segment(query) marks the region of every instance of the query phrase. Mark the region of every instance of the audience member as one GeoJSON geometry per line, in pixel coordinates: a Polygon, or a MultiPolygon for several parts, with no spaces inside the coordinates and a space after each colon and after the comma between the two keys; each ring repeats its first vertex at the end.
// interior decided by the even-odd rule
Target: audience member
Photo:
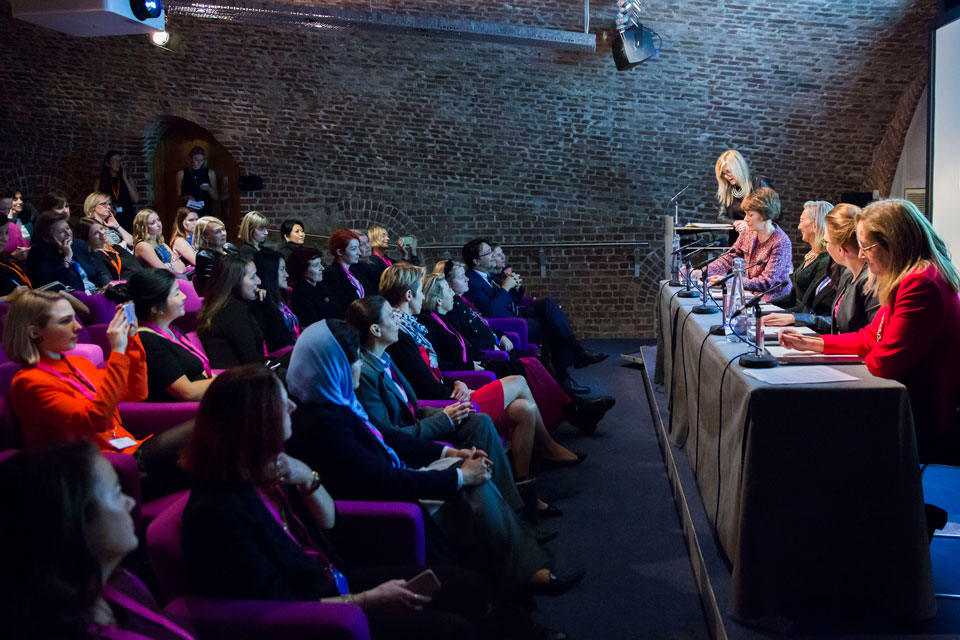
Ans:
{"type": "MultiPolygon", "coordinates": [[[[715,167],[715,176],[718,184],[717,197],[720,206],[717,221],[721,223],[733,224],[736,234],[742,233],[750,227],[745,219],[745,211],[742,205],[744,198],[761,187],[770,187],[766,180],[758,175],[753,175],[748,164],[741,154],[735,150],[727,150],[717,160],[715,167]]],[[[735,240],[735,234],[731,234],[731,245],[735,240]]]]}
{"type": "Polygon", "coordinates": [[[138,440],[123,427],[117,405],[122,401],[143,401],[147,396],[147,375],[144,350],[136,333],[137,325],[128,323],[124,308],[120,305],[105,332],[111,350],[104,369],[98,368],[88,360],[64,353],[76,347],[79,324],[66,294],[46,291],[27,291],[12,303],[3,332],[3,350],[9,359],[24,366],[13,377],[9,398],[13,412],[22,424],[24,440],[28,448],[90,438],[101,451],[140,452],[145,474],[144,494],[154,497],[183,487],[177,486],[176,455],[193,425],[184,424],[154,436],[138,440]]]}
{"type": "Polygon", "coordinates": [[[0,544],[5,550],[4,569],[0,574],[0,611],[5,639],[18,640],[37,638],[150,638],[156,640],[191,640],[195,637],[188,624],[170,619],[159,607],[141,581],[120,566],[124,558],[136,550],[139,543],[131,513],[137,503],[122,491],[114,468],[89,441],[82,441],[41,450],[20,452],[0,464],[0,509],[5,519],[0,531],[0,544]]]}
{"type": "Polygon", "coordinates": [[[355,394],[362,370],[357,331],[343,321],[331,320],[314,324],[305,331],[295,347],[287,379],[291,394],[302,404],[293,416],[293,434],[288,449],[313,467],[324,470],[325,485],[333,496],[344,499],[417,501],[421,499],[443,500],[444,504],[432,518],[465,565],[492,576],[504,588],[527,584],[542,593],[560,594],[582,578],[583,572],[559,579],[546,568],[547,557],[490,482],[490,462],[483,450],[457,449],[415,438],[395,428],[381,432],[373,426],[355,394]],[[444,458],[451,458],[455,464],[445,463],[444,458]]]}
{"type": "MultiPolygon", "coordinates": [[[[708,268],[708,276],[715,280],[731,268],[735,255],[742,256],[746,264],[746,277],[743,283],[744,288],[752,292],[764,293],[763,300],[768,301],[791,291],[792,285],[788,277],[792,260],[792,245],[787,235],[775,224],[780,216],[780,201],[777,192],[762,186],[743,198],[742,205],[748,227],[740,233],[731,251],[719,257],[708,268]]],[[[693,277],[699,277],[698,272],[694,272],[693,277]]]]}
{"type": "Polygon", "coordinates": [[[183,274],[186,268],[181,258],[166,243],[162,233],[162,223],[158,214],[153,209],[141,209],[134,219],[134,251],[137,258],[147,267],[167,269],[176,274],[183,274]]]}
{"type": "Polygon", "coordinates": [[[804,205],[798,226],[803,240],[811,247],[800,266],[795,267],[791,276],[792,286],[790,293],[773,300],[772,304],[783,308],[787,314],[804,313],[827,315],[836,292],[836,281],[841,275],[842,267],[838,267],[826,249],[826,230],[825,217],[834,206],[824,201],[808,201],[804,205]]]}
{"type": "Polygon", "coordinates": [[[40,287],[50,283],[57,282],[81,292],[89,292],[109,283],[110,277],[103,271],[97,267],[84,241],[79,239],[74,240],[72,231],[68,222],[68,214],[46,211],[37,218],[33,245],[27,257],[27,271],[34,287],[40,287]]]}
{"type": "Polygon", "coordinates": [[[499,378],[515,375],[523,376],[527,382],[548,432],[553,433],[564,418],[583,431],[593,433],[604,414],[614,404],[611,398],[587,400],[577,398],[573,400],[535,357],[506,360],[497,360],[489,358],[467,340],[454,326],[455,314],[451,313],[456,296],[442,275],[429,274],[423,277],[424,298],[417,318],[426,328],[429,339],[436,352],[440,370],[467,370],[480,368],[491,371],[499,378]]]}
{"type": "Polygon", "coordinates": [[[259,324],[255,319],[253,305],[263,295],[254,262],[238,254],[230,254],[222,257],[215,266],[207,287],[207,294],[198,313],[196,329],[213,368],[224,369],[241,364],[251,363],[262,364],[266,361],[264,336],[259,324]]]}
{"type": "Polygon", "coordinates": [[[338,229],[329,237],[329,249],[333,262],[325,269],[323,280],[329,294],[336,318],[341,319],[345,316],[346,310],[350,303],[367,295],[375,293],[374,291],[367,292],[360,281],[349,269],[359,261],[359,239],[355,233],[348,229],[338,229]]]}
{"type": "MultiPolygon", "coordinates": [[[[131,231],[134,218],[137,212],[136,205],[139,201],[139,194],[128,173],[124,171],[122,154],[118,151],[110,150],[105,155],[102,162],[99,176],[94,186],[94,192],[109,193],[110,202],[118,222],[122,228],[131,231]]],[[[111,245],[116,243],[111,240],[111,245]]]]}
{"type": "Polygon", "coordinates": [[[869,205],[856,215],[856,232],[860,253],[870,270],[870,286],[875,288],[881,306],[870,325],[856,332],[818,337],[801,336],[791,329],[781,330],[780,341],[787,347],[830,354],[854,353],[864,357],[867,368],[875,376],[898,380],[906,386],[910,397],[921,460],[930,460],[942,456],[956,464],[960,450],[957,439],[960,432],[960,378],[955,374],[960,357],[960,276],[951,262],[947,248],[930,223],[911,202],[900,200],[886,200],[869,205]]]}
{"type": "Polygon", "coordinates": [[[371,294],[377,290],[379,285],[379,279],[383,269],[376,263],[371,263],[370,258],[372,254],[371,246],[366,232],[359,229],[349,229],[357,236],[359,244],[359,252],[360,258],[358,262],[350,266],[350,272],[359,279],[365,291],[371,294]]]}
{"type": "Polygon", "coordinates": [[[181,257],[185,264],[191,267],[196,267],[196,249],[194,245],[194,231],[198,216],[196,211],[187,207],[179,207],[177,212],[174,224],[174,230],[171,237],[170,245],[175,253],[181,257]]]}
{"type": "Polygon", "coordinates": [[[395,320],[399,327],[398,341],[388,348],[388,353],[420,397],[436,400],[454,399],[462,402],[473,401],[480,407],[480,411],[489,415],[500,429],[509,433],[512,429],[511,452],[515,474],[521,481],[529,476],[532,453],[535,445],[541,453],[544,466],[573,466],[581,463],[587,454],[576,454],[553,440],[546,428],[536,402],[525,379],[518,375],[512,375],[485,385],[471,392],[462,382],[449,380],[440,372],[438,357],[425,328],[415,317],[421,312],[423,300],[423,268],[400,263],[387,269],[381,278],[381,293],[392,306],[395,320]]]}
{"type": "Polygon", "coordinates": [[[251,261],[258,252],[264,248],[268,233],[269,220],[264,215],[257,211],[251,211],[246,214],[242,218],[239,230],[239,242],[240,240],[239,253],[251,261]]]}
{"type": "Polygon", "coordinates": [[[69,199],[62,191],[56,190],[52,190],[45,195],[41,201],[40,211],[54,211],[58,213],[65,213],[69,216],[71,215],[69,199]]]}
{"type": "Polygon", "coordinates": [[[236,247],[227,241],[227,235],[224,223],[218,218],[211,216],[203,216],[197,220],[194,230],[194,246],[197,247],[196,266],[192,280],[198,295],[203,296],[207,282],[220,258],[225,255],[237,253],[236,247]]]}
{"type": "MultiPolygon", "coordinates": [[[[0,253],[0,301],[10,302],[18,295],[32,286],[31,281],[21,264],[9,252],[4,251],[0,253]]],[[[0,247],[5,243],[8,226],[0,223],[0,247]]]]}
{"type": "Polygon", "coordinates": [[[508,266],[506,256],[502,246],[498,243],[491,243],[492,256],[494,261],[495,271],[490,274],[491,278],[500,286],[504,285],[505,280],[512,278],[511,282],[513,286],[508,290],[517,305],[520,305],[525,293],[521,277],[512,268],[508,266]]]}
{"type": "Polygon", "coordinates": [[[0,190],[0,212],[7,212],[7,220],[16,226],[22,238],[22,246],[29,247],[29,241],[33,231],[34,222],[37,216],[37,211],[31,204],[24,199],[22,191],[18,189],[11,190],[0,190]]]}
{"type": "Polygon", "coordinates": [[[356,301],[348,307],[347,320],[360,334],[362,367],[360,383],[356,393],[372,424],[379,429],[400,429],[411,435],[429,440],[450,442],[461,448],[475,447],[487,452],[493,464],[492,479],[508,505],[516,511],[526,505],[526,515],[533,517],[539,515],[560,516],[560,510],[542,503],[542,511],[538,514],[534,480],[526,480],[515,484],[512,469],[490,416],[473,411],[470,402],[454,402],[443,408],[419,408],[414,389],[393,362],[386,350],[399,340],[399,328],[390,305],[382,296],[376,295],[356,301]]]}
{"type": "Polygon", "coordinates": [[[215,171],[207,167],[205,153],[202,147],[194,146],[188,154],[188,166],[178,171],[176,179],[177,183],[178,202],[183,205],[196,210],[203,216],[215,216],[219,213],[217,203],[219,199],[217,187],[217,177],[215,171]]]}
{"type": "Polygon", "coordinates": [[[256,308],[255,316],[260,324],[265,339],[267,351],[273,352],[294,344],[301,331],[298,318],[285,302],[287,295],[287,275],[284,259],[276,252],[265,247],[255,255],[254,261],[264,294],[256,308]]]}
{"type": "Polygon", "coordinates": [[[288,276],[293,285],[290,297],[290,305],[297,317],[302,330],[320,320],[336,317],[336,310],[331,302],[330,295],[322,281],[324,272],[322,260],[322,252],[318,249],[310,247],[302,247],[292,249],[287,265],[288,276]]]}
{"type": "Polygon", "coordinates": [[[280,227],[281,241],[277,246],[276,250],[285,260],[289,259],[290,254],[293,249],[303,247],[305,242],[306,236],[304,229],[304,225],[301,221],[289,219],[282,222],[280,227]]]}
{"type": "Polygon", "coordinates": [[[180,289],[179,281],[169,270],[150,268],[134,273],[127,283],[108,288],[106,295],[119,302],[132,302],[138,321],[138,334],[146,355],[149,402],[188,402],[200,400],[214,377],[207,355],[170,324],[184,314],[184,295],[180,289]]]}
{"type": "Polygon", "coordinates": [[[497,271],[488,240],[477,238],[467,243],[462,250],[464,263],[469,269],[467,273],[469,288],[465,296],[481,314],[489,318],[508,317],[523,317],[527,323],[529,339],[533,344],[543,341],[550,357],[554,375],[568,393],[589,394],[589,388],[577,384],[569,375],[567,369],[571,366],[581,368],[600,362],[608,356],[604,353],[595,353],[584,348],[574,334],[570,321],[552,298],[542,298],[532,305],[519,308],[508,291],[517,282],[515,274],[504,279],[503,285],[499,285],[491,279],[490,274],[497,271]]]}
{"type": "MultiPolygon", "coordinates": [[[[97,221],[104,227],[110,247],[124,243],[131,251],[134,246],[133,236],[125,228],[121,226],[114,216],[109,195],[101,192],[95,192],[88,195],[84,202],[84,215],[97,221]]],[[[133,216],[131,216],[130,228],[132,229],[133,216]]]]}
{"type": "Polygon", "coordinates": [[[397,239],[397,248],[400,253],[399,259],[392,259],[388,257],[390,239],[387,230],[381,226],[373,226],[367,229],[367,234],[371,247],[371,264],[378,264],[381,271],[398,261],[405,262],[415,265],[419,265],[420,261],[417,255],[415,242],[409,245],[403,237],[397,239]]]}
{"type": "MultiPolygon", "coordinates": [[[[13,255],[17,259],[22,260],[29,250],[30,245],[29,234],[25,237],[22,230],[22,225],[18,223],[14,210],[15,204],[18,200],[18,192],[8,189],[2,189],[0,193],[0,214],[3,214],[3,221],[0,221],[0,225],[6,226],[7,240],[3,246],[2,250],[13,255]]],[[[22,197],[18,202],[22,208],[22,197]]]]}
{"type": "Polygon", "coordinates": [[[95,218],[81,218],[76,221],[76,230],[79,237],[86,241],[96,267],[108,276],[110,281],[128,280],[131,274],[144,268],[143,264],[121,244],[109,246],[106,230],[95,218]]]}

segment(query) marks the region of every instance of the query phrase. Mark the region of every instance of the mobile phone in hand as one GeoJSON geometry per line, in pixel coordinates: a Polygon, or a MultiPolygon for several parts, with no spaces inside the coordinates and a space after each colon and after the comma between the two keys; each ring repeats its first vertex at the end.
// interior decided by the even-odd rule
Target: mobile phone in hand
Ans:
{"type": "Polygon", "coordinates": [[[428,569],[406,582],[405,589],[424,596],[431,597],[441,588],[441,584],[433,571],[428,569]]]}
{"type": "Polygon", "coordinates": [[[129,324],[135,324],[137,319],[135,313],[134,302],[128,302],[123,305],[124,310],[127,320],[129,324]]]}

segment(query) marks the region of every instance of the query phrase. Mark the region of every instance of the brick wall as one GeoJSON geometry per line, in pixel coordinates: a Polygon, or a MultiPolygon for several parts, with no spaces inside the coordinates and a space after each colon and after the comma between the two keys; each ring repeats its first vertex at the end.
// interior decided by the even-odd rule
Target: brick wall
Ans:
{"type": "MultiPolygon", "coordinates": [[[[627,247],[550,248],[545,251],[547,277],[541,281],[538,249],[507,249],[531,292],[559,297],[585,336],[651,336],[655,286],[662,270],[661,213],[672,193],[691,183],[681,209],[682,218],[710,220],[715,211],[713,162],[724,149],[737,147],[783,196],[785,226],[793,232],[803,200],[836,200],[842,190],[889,189],[904,133],[926,74],[926,26],[934,11],[934,0],[768,1],[695,0],[647,5],[648,23],[664,37],[660,56],[631,71],[616,73],[609,51],[615,4],[593,3],[591,29],[599,35],[597,54],[367,33],[295,31],[172,17],[168,27],[184,40],[178,51],[157,50],[140,37],[76,40],[11,19],[9,4],[0,2],[0,150],[0,184],[14,183],[35,196],[52,187],[64,188],[79,202],[95,179],[105,149],[120,148],[148,203],[152,197],[153,149],[168,124],[182,118],[204,127],[231,151],[243,172],[262,175],[266,189],[242,201],[278,220],[290,215],[306,219],[310,231],[325,234],[335,226],[385,220],[393,231],[416,235],[422,244],[454,245],[480,233],[514,243],[601,241],[650,242],[641,255],[640,278],[634,278],[634,249],[627,247]]],[[[543,11],[483,1],[472,4],[470,17],[526,25],[549,19],[556,28],[582,29],[582,4],[563,2],[543,11]]],[[[393,4],[407,12],[440,13],[446,3],[418,0],[393,4]]],[[[370,9],[367,1],[337,6],[370,9]]]]}

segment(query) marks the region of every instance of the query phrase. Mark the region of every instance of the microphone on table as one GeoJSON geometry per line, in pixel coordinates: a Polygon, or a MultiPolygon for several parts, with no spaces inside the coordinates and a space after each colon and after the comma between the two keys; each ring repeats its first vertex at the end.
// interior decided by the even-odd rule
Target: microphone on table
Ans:
{"type": "Polygon", "coordinates": [[[695,298],[701,296],[698,292],[689,288],[690,280],[690,273],[694,270],[689,259],[702,252],[720,249],[725,249],[725,247],[717,247],[722,241],[717,241],[701,247],[686,255],[685,257],[688,267],[688,271],[686,277],[687,289],[678,293],[677,296],[683,298],[695,298]]]}
{"type": "Polygon", "coordinates": [[[678,199],[680,195],[682,195],[686,190],[690,188],[691,184],[688,184],[673,196],[668,203],[667,207],[668,206],[678,199]]]}
{"type": "Polygon", "coordinates": [[[680,247],[672,251],[670,255],[676,255],[688,249],[702,246],[703,240],[699,239],[686,245],[680,247]]]}
{"type": "Polygon", "coordinates": [[[719,312],[720,308],[717,304],[707,305],[707,298],[708,294],[707,291],[709,287],[707,274],[709,265],[718,260],[725,255],[734,254],[740,250],[731,247],[715,247],[726,252],[717,257],[709,259],[700,265],[697,269],[701,271],[703,278],[702,297],[701,304],[691,310],[693,313],[702,314],[710,314],[719,312]]]}
{"type": "Polygon", "coordinates": [[[772,291],[781,288],[790,284],[790,280],[785,280],[776,284],[769,289],[753,296],[731,315],[731,320],[750,308],[755,308],[759,306],[763,297],[772,291]]]}

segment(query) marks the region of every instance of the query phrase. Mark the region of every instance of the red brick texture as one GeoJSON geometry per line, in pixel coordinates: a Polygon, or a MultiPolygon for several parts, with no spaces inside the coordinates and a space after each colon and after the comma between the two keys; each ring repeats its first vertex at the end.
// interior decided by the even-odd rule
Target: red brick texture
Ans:
{"type": "MultiPolygon", "coordinates": [[[[168,28],[183,37],[177,51],[158,50],[141,37],[75,39],[11,19],[8,1],[0,0],[0,184],[17,185],[34,199],[51,187],[63,188],[79,203],[93,183],[101,155],[109,148],[120,148],[147,204],[153,198],[153,150],[168,125],[182,118],[204,127],[231,152],[243,172],[262,175],[266,188],[241,200],[274,218],[301,217],[313,233],[327,234],[333,227],[383,223],[395,234],[416,235],[422,245],[454,245],[480,234],[511,243],[602,241],[650,242],[641,255],[640,278],[634,278],[634,249],[629,247],[547,248],[545,277],[542,281],[538,249],[507,249],[530,291],[559,298],[584,336],[652,336],[656,283],[662,272],[661,212],[672,193],[692,183],[682,203],[681,218],[711,220],[715,212],[713,163],[725,148],[738,148],[783,196],[784,226],[794,233],[802,201],[814,199],[836,200],[842,190],[889,189],[904,134],[926,75],[927,25],[935,10],[934,0],[764,1],[700,0],[646,4],[647,23],[664,37],[661,55],[633,70],[618,74],[609,55],[615,3],[592,3],[591,29],[598,34],[598,52],[590,53],[357,32],[286,30],[173,17],[168,28]]],[[[479,0],[462,17],[575,30],[583,29],[583,5],[566,1],[541,10],[479,0]]],[[[450,5],[436,0],[391,1],[374,9],[443,15],[450,5]]],[[[337,7],[370,10],[367,0],[337,7]]],[[[424,257],[442,258],[437,249],[424,257]]]]}

